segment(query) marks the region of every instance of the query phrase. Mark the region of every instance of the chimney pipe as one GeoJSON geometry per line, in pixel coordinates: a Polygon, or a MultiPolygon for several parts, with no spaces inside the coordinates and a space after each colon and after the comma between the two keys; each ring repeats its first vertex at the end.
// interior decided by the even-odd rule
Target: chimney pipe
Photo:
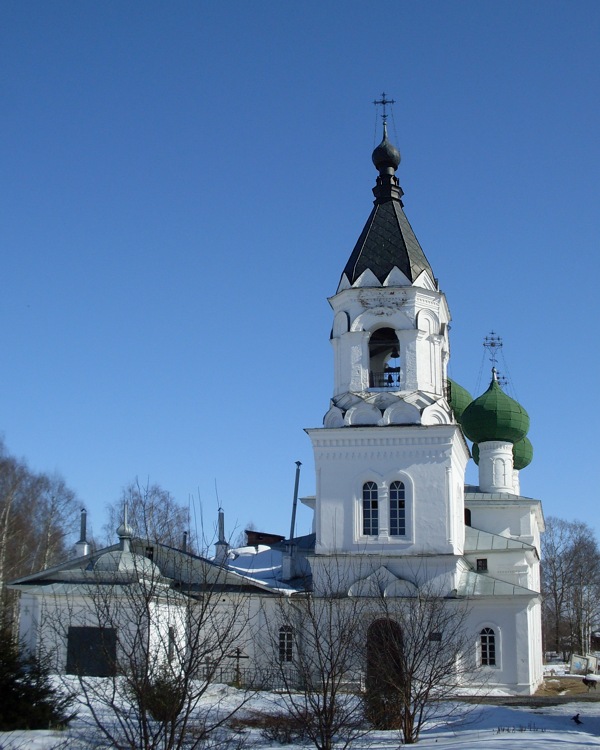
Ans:
{"type": "Polygon", "coordinates": [[[224,513],[222,508],[219,508],[218,513],[218,540],[216,544],[215,561],[222,566],[226,565],[228,558],[229,545],[225,538],[225,530],[224,513]]]}
{"type": "Polygon", "coordinates": [[[294,539],[295,531],[295,525],[296,515],[298,496],[299,482],[301,462],[296,460],[295,484],[294,489],[293,504],[291,525],[290,532],[290,540],[294,539]]]}
{"type": "Polygon", "coordinates": [[[90,552],[90,546],[87,541],[86,537],[87,531],[86,532],[87,522],[87,511],[82,507],[80,519],[80,539],[75,545],[75,551],[76,557],[80,557],[87,556],[90,552]]]}

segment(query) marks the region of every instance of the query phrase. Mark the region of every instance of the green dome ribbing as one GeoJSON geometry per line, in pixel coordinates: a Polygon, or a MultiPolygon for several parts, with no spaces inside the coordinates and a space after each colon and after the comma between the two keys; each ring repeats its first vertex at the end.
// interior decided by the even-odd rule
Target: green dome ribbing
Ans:
{"type": "Polygon", "coordinates": [[[454,413],[455,418],[459,424],[461,423],[462,415],[469,404],[473,401],[473,397],[467,390],[451,379],[448,379],[449,391],[449,403],[454,413]]]}
{"type": "Polygon", "coordinates": [[[533,456],[533,447],[531,442],[526,436],[521,440],[513,445],[513,451],[514,469],[519,470],[523,469],[531,463],[533,456]]]}
{"type": "Polygon", "coordinates": [[[503,392],[498,383],[494,372],[492,381],[487,391],[469,404],[463,413],[461,420],[461,425],[466,436],[475,443],[479,443],[497,440],[516,443],[523,439],[529,430],[529,416],[523,407],[503,392]]]}
{"type": "MultiPolygon", "coordinates": [[[[529,439],[526,437],[513,445],[513,467],[517,470],[522,470],[531,463],[533,456],[533,447],[529,439]]],[[[477,466],[479,463],[479,445],[474,443],[471,450],[472,458],[477,466]]]]}

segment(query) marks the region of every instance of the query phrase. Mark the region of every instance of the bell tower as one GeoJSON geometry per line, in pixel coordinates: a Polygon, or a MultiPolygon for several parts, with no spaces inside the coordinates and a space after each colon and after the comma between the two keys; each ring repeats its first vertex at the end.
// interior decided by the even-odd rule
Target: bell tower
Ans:
{"type": "MultiPolygon", "coordinates": [[[[448,335],[449,314],[444,295],[440,292],[430,266],[403,211],[402,190],[395,174],[400,162],[400,154],[388,139],[385,121],[382,142],[373,152],[372,160],[379,173],[374,191],[374,207],[342,274],[336,294],[329,300],[334,312],[332,339],[334,351],[334,390],[331,409],[325,420],[325,426],[421,423],[422,412],[429,407],[449,413],[448,405],[444,402],[447,362],[449,354],[448,335]]],[[[446,418],[440,413],[437,420],[446,418]]]]}
{"type": "Polygon", "coordinates": [[[362,553],[383,556],[388,562],[416,555],[462,555],[464,532],[464,474],[469,452],[448,400],[447,365],[449,354],[448,327],[450,316],[446,300],[438,285],[430,265],[404,213],[401,188],[396,174],[401,158],[398,149],[389,141],[384,117],[382,142],[373,150],[372,159],[377,172],[373,209],[343,270],[336,294],[329,299],[334,315],[331,339],[334,356],[334,386],[330,405],[321,428],[307,430],[313,444],[317,477],[315,508],[316,555],[362,553]]]}

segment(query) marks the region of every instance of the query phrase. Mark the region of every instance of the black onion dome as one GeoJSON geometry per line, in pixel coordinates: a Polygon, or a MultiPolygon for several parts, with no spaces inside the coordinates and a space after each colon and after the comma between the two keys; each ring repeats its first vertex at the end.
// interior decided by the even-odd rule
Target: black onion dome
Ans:
{"type": "Polygon", "coordinates": [[[391,167],[395,172],[401,162],[401,156],[399,150],[387,139],[387,126],[384,122],[383,140],[374,150],[372,154],[372,160],[377,170],[381,172],[391,167]]]}

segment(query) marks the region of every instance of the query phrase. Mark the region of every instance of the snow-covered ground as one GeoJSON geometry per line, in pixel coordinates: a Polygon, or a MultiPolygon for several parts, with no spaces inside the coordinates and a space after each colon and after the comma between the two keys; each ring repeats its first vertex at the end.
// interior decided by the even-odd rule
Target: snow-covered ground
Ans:
{"type": "MultiPolygon", "coordinates": [[[[474,709],[466,704],[449,723],[444,722],[437,725],[432,721],[422,732],[418,747],[424,750],[438,750],[470,748],[474,750],[508,750],[513,747],[522,750],[573,750],[583,748],[600,747],[600,702],[586,702],[582,701],[541,708],[507,707],[485,705],[474,709]],[[581,725],[576,725],[571,717],[580,714],[581,725]]],[[[83,708],[69,731],[60,733],[47,731],[0,733],[0,745],[1,749],[59,750],[67,738],[79,734],[86,727],[87,711],[83,708]]],[[[400,745],[398,732],[373,732],[352,746],[357,750],[393,750],[400,745]]],[[[237,700],[237,691],[224,685],[213,685],[205,698],[208,705],[219,704],[223,707],[237,700]]],[[[252,711],[272,712],[281,701],[281,697],[270,693],[259,693],[253,697],[246,708],[252,711]]],[[[246,746],[266,750],[290,747],[265,742],[254,730],[248,733],[246,746]]]]}

